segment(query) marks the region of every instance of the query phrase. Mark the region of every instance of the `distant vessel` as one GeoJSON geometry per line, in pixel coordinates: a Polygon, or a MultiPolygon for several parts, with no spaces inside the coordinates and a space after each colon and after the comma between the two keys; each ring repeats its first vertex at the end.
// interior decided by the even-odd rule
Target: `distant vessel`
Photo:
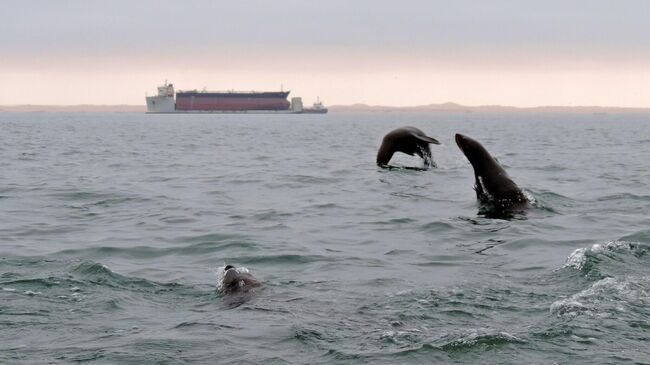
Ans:
{"type": "Polygon", "coordinates": [[[312,108],[305,108],[303,109],[303,113],[323,114],[328,112],[328,109],[324,107],[321,101],[317,98],[317,101],[314,103],[312,108]]]}
{"type": "Polygon", "coordinates": [[[287,99],[290,91],[243,92],[229,91],[216,92],[210,91],[199,91],[195,90],[174,92],[174,85],[166,83],[158,88],[158,94],[154,96],[146,96],[147,113],[268,113],[287,114],[316,113],[320,114],[328,111],[319,100],[310,108],[303,108],[302,98],[298,97],[291,98],[291,103],[287,99]]]}

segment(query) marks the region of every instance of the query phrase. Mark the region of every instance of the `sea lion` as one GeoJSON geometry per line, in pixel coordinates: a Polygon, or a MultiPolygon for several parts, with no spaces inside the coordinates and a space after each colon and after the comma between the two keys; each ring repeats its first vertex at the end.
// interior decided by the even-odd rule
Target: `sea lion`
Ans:
{"type": "Polygon", "coordinates": [[[422,158],[427,167],[435,166],[429,144],[440,144],[440,142],[433,138],[428,136],[418,128],[412,127],[403,127],[394,130],[385,135],[378,152],[376,162],[379,167],[388,167],[388,163],[395,152],[401,152],[412,156],[416,154],[422,158]]]}
{"type": "Polygon", "coordinates": [[[237,292],[244,292],[261,284],[249,273],[246,271],[240,271],[232,265],[225,265],[223,277],[219,286],[222,292],[226,294],[231,294],[237,292]]]}
{"type": "Polygon", "coordinates": [[[504,169],[488,152],[479,142],[469,137],[460,134],[456,134],[455,139],[458,146],[470,162],[473,167],[475,175],[475,188],[478,200],[482,203],[488,204],[498,209],[506,209],[526,206],[528,201],[524,193],[508,175],[504,169]]]}
{"type": "Polygon", "coordinates": [[[235,308],[253,299],[257,291],[256,289],[262,285],[244,268],[236,268],[232,265],[226,265],[217,285],[218,290],[223,294],[223,302],[226,308],[231,309],[235,308]]]}

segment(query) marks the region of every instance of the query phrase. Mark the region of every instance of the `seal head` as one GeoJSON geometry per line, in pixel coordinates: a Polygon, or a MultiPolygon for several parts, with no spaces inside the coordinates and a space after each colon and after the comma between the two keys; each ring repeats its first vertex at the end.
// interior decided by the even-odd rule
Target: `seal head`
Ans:
{"type": "Polygon", "coordinates": [[[230,294],[238,292],[245,292],[260,285],[258,281],[248,272],[242,272],[232,265],[225,265],[223,276],[220,285],[221,291],[226,294],[230,294]]]}

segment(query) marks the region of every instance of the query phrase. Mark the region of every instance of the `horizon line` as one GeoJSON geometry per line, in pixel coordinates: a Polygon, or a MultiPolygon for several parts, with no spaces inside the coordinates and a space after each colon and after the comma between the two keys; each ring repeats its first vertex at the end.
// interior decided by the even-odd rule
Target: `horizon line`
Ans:
{"type": "MultiPolygon", "coordinates": [[[[395,105],[369,104],[365,103],[335,104],[326,106],[332,109],[344,109],[346,108],[359,109],[430,109],[441,108],[449,111],[467,109],[505,109],[514,110],[545,109],[553,108],[560,109],[605,109],[628,110],[645,110],[650,111],[650,106],[619,106],[609,105],[605,106],[601,105],[551,105],[551,104],[532,106],[520,106],[497,104],[466,105],[448,101],[449,102],[401,106],[395,105]]],[[[89,103],[75,104],[31,104],[12,104],[0,105],[0,111],[8,111],[4,108],[12,109],[49,108],[53,109],[76,108],[121,108],[146,109],[146,104],[93,104],[89,103]]],[[[8,110],[11,111],[21,111],[19,110],[8,110]]]]}

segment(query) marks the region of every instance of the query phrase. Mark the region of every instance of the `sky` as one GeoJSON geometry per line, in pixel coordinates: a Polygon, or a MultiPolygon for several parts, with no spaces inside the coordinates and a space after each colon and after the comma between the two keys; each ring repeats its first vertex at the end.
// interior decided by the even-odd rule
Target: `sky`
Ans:
{"type": "Polygon", "coordinates": [[[521,106],[558,105],[573,106],[582,105],[650,107],[650,0],[551,0],[537,1],[515,0],[391,0],[307,0],[149,1],[99,0],[21,1],[0,0],[0,105],[35,104],[67,105],[86,104],[144,104],[145,93],[152,94],[166,79],[180,89],[237,90],[289,90],[309,104],[319,97],[327,105],[361,103],[375,105],[405,106],[452,102],[468,105],[506,105],[521,106]]]}

